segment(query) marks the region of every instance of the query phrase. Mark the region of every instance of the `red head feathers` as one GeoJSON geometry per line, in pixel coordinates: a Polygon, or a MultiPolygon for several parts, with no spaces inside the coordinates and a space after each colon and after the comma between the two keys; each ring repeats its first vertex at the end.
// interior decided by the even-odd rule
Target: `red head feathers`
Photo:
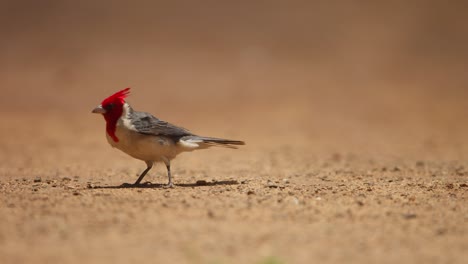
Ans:
{"type": "Polygon", "coordinates": [[[117,92],[103,100],[101,104],[103,106],[108,105],[106,104],[121,102],[119,103],[123,104],[125,98],[129,95],[130,91],[130,87],[129,87],[117,92]]]}
{"type": "Polygon", "coordinates": [[[123,112],[123,106],[125,102],[125,98],[130,94],[130,88],[126,88],[108,97],[102,101],[101,106],[107,111],[103,115],[106,121],[106,130],[109,136],[116,142],[120,141],[115,134],[116,128],[117,123],[123,112]]]}

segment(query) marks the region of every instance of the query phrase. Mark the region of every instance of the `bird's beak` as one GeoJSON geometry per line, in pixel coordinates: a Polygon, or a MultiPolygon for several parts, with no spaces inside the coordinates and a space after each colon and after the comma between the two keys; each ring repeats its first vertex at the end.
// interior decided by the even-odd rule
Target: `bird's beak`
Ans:
{"type": "Polygon", "coordinates": [[[106,112],[106,110],[100,105],[98,106],[92,110],[92,113],[103,114],[107,113],[106,112]]]}

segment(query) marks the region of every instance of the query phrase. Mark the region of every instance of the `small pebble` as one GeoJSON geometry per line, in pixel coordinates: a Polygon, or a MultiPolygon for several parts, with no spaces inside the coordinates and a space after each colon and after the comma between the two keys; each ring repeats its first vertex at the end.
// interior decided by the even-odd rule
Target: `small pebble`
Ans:
{"type": "Polygon", "coordinates": [[[416,218],[417,216],[416,214],[410,213],[406,213],[408,214],[404,214],[402,215],[404,219],[408,219],[407,220],[416,218]]]}
{"type": "Polygon", "coordinates": [[[214,218],[215,216],[215,215],[212,210],[208,210],[207,212],[207,216],[210,218],[214,218]]]}
{"type": "Polygon", "coordinates": [[[196,183],[197,186],[204,186],[208,185],[208,182],[204,180],[197,180],[196,183]]]}
{"type": "Polygon", "coordinates": [[[288,198],[288,201],[294,205],[299,205],[299,201],[298,198],[297,198],[293,196],[292,196],[288,198]]]}

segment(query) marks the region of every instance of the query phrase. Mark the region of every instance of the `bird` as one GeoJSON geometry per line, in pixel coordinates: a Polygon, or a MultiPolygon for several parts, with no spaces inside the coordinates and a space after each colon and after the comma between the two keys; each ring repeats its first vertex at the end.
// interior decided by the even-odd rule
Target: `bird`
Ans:
{"type": "Polygon", "coordinates": [[[164,186],[174,188],[171,173],[171,161],[181,153],[217,146],[235,149],[241,145],[245,145],[244,141],[201,136],[195,134],[184,128],[159,119],[149,113],[136,111],[126,102],[126,98],[130,95],[130,86],[113,94],[105,99],[96,107],[92,111],[91,113],[100,114],[104,117],[106,124],[106,137],[109,144],[134,158],[145,162],[147,166],[133,185],[138,186],[146,175],[156,163],[164,163],[167,169],[168,183],[164,186]]]}

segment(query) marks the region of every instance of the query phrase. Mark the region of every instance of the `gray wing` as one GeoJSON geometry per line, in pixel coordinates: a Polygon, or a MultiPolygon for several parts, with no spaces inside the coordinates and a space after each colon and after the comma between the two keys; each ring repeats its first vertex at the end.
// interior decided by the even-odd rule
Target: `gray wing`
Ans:
{"type": "Polygon", "coordinates": [[[136,131],[142,134],[152,135],[159,136],[165,136],[173,139],[177,141],[182,137],[190,135],[194,135],[191,132],[184,128],[173,125],[165,121],[159,119],[148,113],[143,112],[139,112],[133,111],[132,116],[132,125],[135,127],[136,131]]]}

